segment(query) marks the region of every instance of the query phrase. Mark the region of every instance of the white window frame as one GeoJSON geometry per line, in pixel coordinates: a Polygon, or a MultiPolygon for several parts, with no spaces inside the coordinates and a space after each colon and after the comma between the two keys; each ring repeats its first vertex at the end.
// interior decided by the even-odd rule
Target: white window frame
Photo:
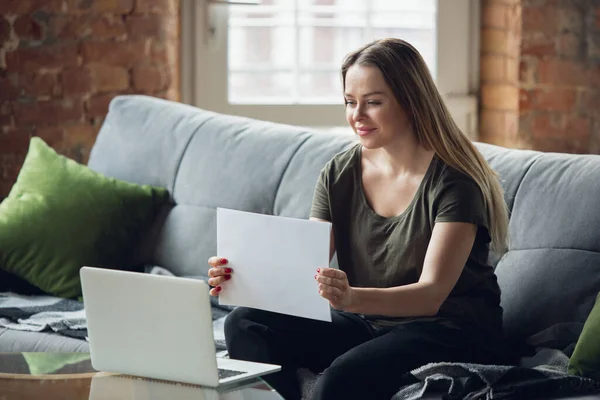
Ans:
{"type": "MultiPolygon", "coordinates": [[[[305,104],[285,105],[229,104],[227,86],[227,7],[233,7],[222,4],[210,4],[209,0],[181,0],[181,101],[205,109],[223,113],[301,126],[330,127],[347,126],[340,93],[340,105],[315,105],[305,104]]],[[[473,140],[477,140],[477,127],[479,72],[480,0],[438,0],[437,43],[437,84],[453,117],[463,132],[473,140]]]]}

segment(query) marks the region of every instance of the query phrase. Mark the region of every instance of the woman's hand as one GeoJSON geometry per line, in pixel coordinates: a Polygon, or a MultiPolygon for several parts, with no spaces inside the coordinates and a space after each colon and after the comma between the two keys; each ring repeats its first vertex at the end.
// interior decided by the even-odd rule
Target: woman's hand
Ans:
{"type": "Polygon", "coordinates": [[[323,297],[327,299],[332,307],[339,310],[343,310],[349,307],[352,303],[353,291],[354,289],[350,286],[345,272],[338,269],[328,268],[318,268],[314,279],[317,280],[319,289],[319,294],[323,297]]]}
{"type": "Polygon", "coordinates": [[[228,263],[227,259],[218,257],[212,257],[208,259],[208,264],[212,267],[208,271],[208,276],[211,278],[208,280],[208,284],[213,287],[209,292],[211,296],[218,296],[222,289],[222,283],[227,281],[231,279],[231,273],[233,272],[231,268],[224,266],[228,263]]]}

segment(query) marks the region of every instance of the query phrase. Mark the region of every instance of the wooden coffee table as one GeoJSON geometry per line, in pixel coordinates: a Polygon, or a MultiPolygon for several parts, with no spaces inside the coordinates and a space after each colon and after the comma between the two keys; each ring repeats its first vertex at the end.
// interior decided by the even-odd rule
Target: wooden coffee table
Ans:
{"type": "Polygon", "coordinates": [[[279,394],[260,378],[246,381],[239,385],[225,387],[219,390],[193,385],[134,377],[130,376],[96,371],[92,368],[89,353],[0,353],[0,398],[8,400],[41,399],[49,400],[68,399],[102,400],[117,399],[121,400],[166,399],[178,400],[197,399],[217,399],[246,398],[270,400],[283,400],[279,394]]]}

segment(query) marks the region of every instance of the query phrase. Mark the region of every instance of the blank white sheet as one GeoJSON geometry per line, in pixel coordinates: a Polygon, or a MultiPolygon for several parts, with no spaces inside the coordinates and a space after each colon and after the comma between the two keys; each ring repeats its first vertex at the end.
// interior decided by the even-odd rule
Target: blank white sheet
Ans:
{"type": "Polygon", "coordinates": [[[331,314],[329,302],[318,294],[318,285],[314,278],[317,268],[329,267],[329,248],[331,224],[327,222],[265,215],[221,208],[217,208],[217,254],[230,262],[225,266],[233,269],[232,279],[222,284],[223,290],[219,296],[219,304],[224,305],[243,306],[307,318],[331,322],[331,314]]]}

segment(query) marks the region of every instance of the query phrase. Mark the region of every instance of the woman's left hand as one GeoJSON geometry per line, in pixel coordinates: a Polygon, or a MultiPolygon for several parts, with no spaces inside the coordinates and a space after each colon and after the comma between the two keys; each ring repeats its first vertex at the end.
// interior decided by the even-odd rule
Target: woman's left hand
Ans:
{"type": "Polygon", "coordinates": [[[340,310],[344,310],[350,306],[352,302],[352,298],[353,288],[350,286],[345,272],[338,269],[328,268],[318,268],[314,279],[318,282],[319,292],[320,295],[328,300],[333,308],[340,310]]]}

